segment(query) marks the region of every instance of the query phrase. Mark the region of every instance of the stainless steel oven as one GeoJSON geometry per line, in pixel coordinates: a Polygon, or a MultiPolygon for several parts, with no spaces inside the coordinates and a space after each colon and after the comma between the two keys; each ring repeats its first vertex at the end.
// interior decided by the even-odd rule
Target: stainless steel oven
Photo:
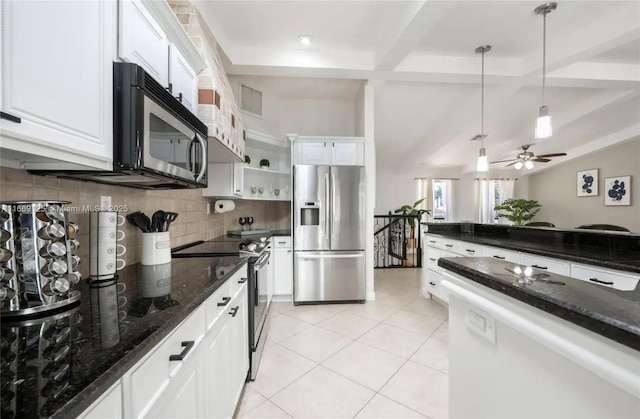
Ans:
{"type": "Polygon", "coordinates": [[[257,259],[249,261],[249,324],[250,368],[249,378],[251,381],[255,380],[266,341],[268,329],[268,315],[270,303],[269,286],[269,271],[268,266],[270,262],[270,251],[264,251],[257,259]]]}

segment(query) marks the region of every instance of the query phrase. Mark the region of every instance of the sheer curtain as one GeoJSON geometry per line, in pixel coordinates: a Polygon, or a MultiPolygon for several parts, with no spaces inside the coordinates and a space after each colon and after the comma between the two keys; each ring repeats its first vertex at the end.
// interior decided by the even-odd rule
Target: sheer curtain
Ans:
{"type": "MultiPolygon", "coordinates": [[[[432,183],[433,183],[431,178],[418,178],[417,181],[417,194],[416,201],[423,198],[426,198],[418,208],[428,210],[430,214],[433,214],[433,188],[432,183]]],[[[428,218],[423,219],[425,222],[428,218]]]]}
{"type": "Polygon", "coordinates": [[[493,208],[506,200],[514,197],[514,192],[515,180],[494,180],[478,179],[476,182],[476,202],[477,214],[476,218],[479,223],[500,223],[506,219],[501,218],[497,218],[497,213],[493,208]]]}
{"type": "Polygon", "coordinates": [[[485,180],[479,179],[475,181],[476,183],[476,206],[477,210],[476,219],[478,223],[494,223],[495,213],[494,209],[495,203],[493,184],[493,180],[485,180]]]}

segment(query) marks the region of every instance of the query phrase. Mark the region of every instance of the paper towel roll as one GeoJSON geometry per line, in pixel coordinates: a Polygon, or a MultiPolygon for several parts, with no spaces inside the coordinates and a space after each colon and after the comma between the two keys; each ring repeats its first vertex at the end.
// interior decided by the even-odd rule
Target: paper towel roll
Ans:
{"type": "Polygon", "coordinates": [[[214,212],[217,213],[223,213],[233,211],[235,208],[235,203],[231,200],[219,200],[215,202],[214,207],[215,205],[214,212]]]}

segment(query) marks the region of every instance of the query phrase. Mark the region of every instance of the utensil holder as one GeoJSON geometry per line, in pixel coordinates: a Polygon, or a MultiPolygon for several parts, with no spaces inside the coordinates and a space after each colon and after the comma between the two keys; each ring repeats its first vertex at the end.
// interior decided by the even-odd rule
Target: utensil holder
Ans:
{"type": "Polygon", "coordinates": [[[165,264],[171,262],[171,254],[170,235],[168,231],[163,232],[147,233],[142,233],[142,246],[141,265],[152,265],[165,264]]]}

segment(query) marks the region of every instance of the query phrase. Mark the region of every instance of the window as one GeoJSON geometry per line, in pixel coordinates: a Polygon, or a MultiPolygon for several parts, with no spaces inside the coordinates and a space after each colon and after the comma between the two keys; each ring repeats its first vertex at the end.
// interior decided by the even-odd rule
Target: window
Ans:
{"type": "Polygon", "coordinates": [[[248,113],[259,116],[262,116],[262,92],[256,90],[244,85],[241,85],[241,110],[248,113]]]}
{"type": "Polygon", "coordinates": [[[452,196],[452,181],[450,180],[433,179],[432,184],[432,189],[433,193],[432,197],[433,201],[432,219],[435,221],[449,221],[453,219],[452,196]]]}
{"type": "Polygon", "coordinates": [[[431,215],[430,219],[434,221],[452,221],[454,217],[453,210],[453,184],[451,179],[440,179],[418,178],[417,191],[417,199],[428,198],[420,205],[420,209],[425,209],[430,211],[431,215]]]}
{"type": "Polygon", "coordinates": [[[513,180],[478,179],[477,189],[478,191],[478,221],[481,223],[488,223],[493,224],[500,223],[504,220],[497,216],[497,211],[494,210],[495,206],[499,205],[507,199],[513,198],[514,184],[513,180]]]}

